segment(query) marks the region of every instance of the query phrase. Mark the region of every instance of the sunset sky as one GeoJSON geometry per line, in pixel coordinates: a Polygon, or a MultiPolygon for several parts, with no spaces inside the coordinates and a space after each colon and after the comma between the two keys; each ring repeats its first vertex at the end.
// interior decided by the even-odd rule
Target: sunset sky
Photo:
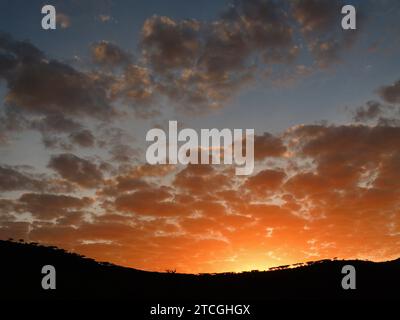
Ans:
{"type": "Polygon", "coordinates": [[[173,0],[122,1],[116,0],[16,1],[0,0],[0,239],[13,238],[53,245],[100,260],[140,269],[163,271],[171,269],[187,273],[262,270],[275,266],[328,258],[355,258],[381,261],[400,257],[400,2],[395,0],[332,1],[326,0],[273,1],[173,0]],[[146,165],[146,132],[152,128],[168,128],[168,120],[177,120],[180,128],[255,128],[255,170],[251,176],[236,176],[233,165],[146,165]],[[350,3],[357,8],[357,30],[342,30],[340,7],[350,3]],[[53,4],[57,11],[57,30],[43,30],[41,9],[44,4],[53,4]]]}

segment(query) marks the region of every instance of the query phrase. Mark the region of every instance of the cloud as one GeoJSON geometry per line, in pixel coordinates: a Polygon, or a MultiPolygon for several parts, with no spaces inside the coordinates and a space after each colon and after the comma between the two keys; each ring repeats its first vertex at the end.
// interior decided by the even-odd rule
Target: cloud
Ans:
{"type": "Polygon", "coordinates": [[[297,128],[293,133],[297,136],[302,139],[302,153],[307,156],[311,156],[315,158],[342,156],[349,160],[358,160],[377,159],[383,154],[391,153],[393,150],[397,150],[400,145],[398,138],[400,134],[400,128],[394,127],[383,127],[377,126],[373,127],[349,125],[337,126],[308,125],[297,128]]]}
{"type": "MultiPolygon", "coordinates": [[[[354,32],[350,31],[343,32],[340,21],[341,17],[341,7],[344,5],[342,1],[316,0],[296,0],[292,5],[293,17],[299,23],[301,31],[308,45],[308,48],[314,57],[318,66],[322,68],[326,68],[335,63],[339,62],[341,53],[352,46],[356,39],[356,35],[361,31],[354,32]]],[[[362,14],[358,11],[358,30],[360,27],[362,14]]]]}
{"type": "Polygon", "coordinates": [[[379,93],[382,99],[386,102],[395,104],[399,104],[400,102],[400,80],[390,85],[386,86],[382,86],[379,90],[379,93]]]}
{"type": "Polygon", "coordinates": [[[154,16],[146,20],[142,29],[141,46],[143,55],[147,64],[151,67],[157,80],[158,90],[161,94],[165,95],[189,112],[203,112],[210,108],[217,108],[226,103],[235,91],[248,83],[254,76],[254,56],[261,56],[265,63],[273,62],[278,63],[291,61],[296,55],[296,48],[292,40],[292,28],[285,18],[286,14],[282,8],[271,1],[238,1],[229,10],[225,10],[217,20],[205,23],[194,20],[182,20],[178,21],[164,16],[154,16]]]}
{"type": "Polygon", "coordinates": [[[340,2],[336,2],[327,0],[295,0],[293,7],[293,12],[294,16],[301,26],[303,32],[307,34],[310,33],[316,33],[314,32],[323,33],[329,31],[337,24],[338,20],[338,14],[340,11],[340,2]]]}
{"type": "MultiPolygon", "coordinates": [[[[262,252],[267,252],[274,248],[274,257],[280,258],[273,263],[294,262],[302,259],[332,257],[374,257],[379,260],[395,252],[397,216],[395,211],[399,204],[399,152],[399,128],[361,125],[303,125],[289,129],[276,141],[272,135],[264,134],[259,146],[278,145],[273,154],[292,153],[290,158],[280,156],[281,169],[268,168],[269,163],[262,163],[259,173],[241,180],[213,166],[191,165],[177,172],[165,187],[158,179],[171,170],[152,170],[151,166],[138,166],[103,181],[96,189],[96,198],[83,203],[77,200],[66,199],[64,208],[57,206],[61,198],[43,200],[35,195],[18,200],[18,206],[14,208],[12,203],[0,201],[7,212],[28,210],[37,216],[42,210],[41,204],[46,204],[44,219],[56,218],[55,225],[36,222],[30,226],[30,239],[66,246],[101,259],[147,269],[168,267],[176,260],[180,269],[196,272],[200,270],[231,270],[243,267],[244,262],[262,257],[262,252]],[[90,212],[92,204],[104,211],[87,222],[82,219],[82,212],[90,212]],[[383,243],[388,250],[382,253],[379,243],[383,243]],[[300,166],[309,160],[312,166],[300,166]],[[291,165],[298,160],[299,166],[291,165]]],[[[24,226],[18,226],[12,217],[5,217],[1,222],[0,235],[23,234],[24,226]]]]}
{"type": "Polygon", "coordinates": [[[116,177],[105,182],[105,187],[97,192],[100,195],[115,197],[125,192],[130,191],[149,189],[153,186],[144,180],[133,177],[129,175],[121,175],[116,177]]]}
{"type": "Polygon", "coordinates": [[[112,157],[111,159],[113,162],[126,163],[132,162],[133,158],[138,155],[138,150],[134,149],[134,148],[127,144],[118,144],[111,147],[110,153],[112,157]]]}
{"type": "Polygon", "coordinates": [[[69,183],[67,181],[53,178],[43,174],[35,174],[30,171],[30,167],[26,168],[23,166],[12,166],[2,165],[0,168],[0,191],[3,192],[17,191],[26,190],[38,192],[51,192],[55,193],[70,192],[74,191],[74,187],[69,183]]]}
{"type": "Polygon", "coordinates": [[[29,121],[23,114],[23,113],[18,110],[13,109],[5,106],[0,114],[0,144],[4,144],[9,143],[13,136],[17,133],[29,127],[29,121]]]}
{"type": "Polygon", "coordinates": [[[299,198],[303,198],[308,196],[317,194],[327,192],[331,186],[329,185],[329,181],[321,175],[308,172],[306,173],[301,173],[297,174],[289,179],[285,184],[285,189],[289,191],[293,195],[299,198]]]}
{"type": "Polygon", "coordinates": [[[143,164],[145,165],[140,165],[136,166],[131,170],[130,174],[134,177],[163,177],[171,173],[175,170],[175,166],[173,165],[161,165],[153,166],[155,165],[143,164]]]}
{"type": "Polygon", "coordinates": [[[116,198],[115,203],[116,210],[135,213],[140,215],[157,216],[179,216],[186,215],[189,209],[184,205],[173,200],[173,196],[164,186],[157,189],[147,189],[135,191],[134,193],[123,195],[116,198]]]}
{"type": "Polygon", "coordinates": [[[153,117],[159,114],[159,111],[151,104],[155,102],[156,90],[156,85],[153,79],[153,76],[148,68],[133,64],[129,64],[125,68],[122,74],[116,78],[111,87],[111,94],[113,98],[120,101],[124,104],[131,106],[137,116],[144,119],[153,117]]]}
{"type": "Polygon", "coordinates": [[[355,112],[353,119],[358,122],[363,122],[376,119],[378,116],[382,115],[384,106],[383,108],[382,104],[376,101],[368,101],[365,106],[358,107],[355,112]]]}
{"type": "Polygon", "coordinates": [[[72,132],[69,136],[71,142],[81,147],[93,147],[95,142],[95,138],[91,131],[86,129],[84,130],[79,131],[75,132],[72,132]]]}
{"type": "Polygon", "coordinates": [[[104,82],[93,75],[80,72],[68,65],[54,60],[47,60],[44,54],[28,42],[16,41],[9,36],[0,34],[0,49],[4,52],[0,57],[0,76],[6,81],[8,90],[5,99],[6,104],[20,109],[29,113],[43,115],[56,114],[61,113],[65,116],[84,116],[105,119],[109,118],[114,114],[110,102],[104,82]]]}
{"type": "MultiPolygon", "coordinates": [[[[338,197],[342,201],[346,200],[354,210],[362,210],[361,203],[356,206],[354,196],[362,196],[365,190],[369,190],[370,194],[382,192],[385,188],[389,193],[398,193],[397,184],[388,181],[398,181],[396,168],[398,159],[399,141],[400,127],[373,126],[362,126],[303,126],[296,129],[293,133],[301,143],[298,150],[297,156],[313,159],[315,169],[309,172],[301,172],[292,177],[286,182],[285,187],[296,196],[313,198],[316,203],[320,202],[326,208],[327,201],[338,204],[338,197]],[[389,178],[388,171],[393,172],[389,178]],[[341,190],[343,194],[335,194],[341,190]],[[327,199],[323,200],[325,195],[327,199]]],[[[362,198],[363,203],[368,199],[362,198]]]]}
{"type": "MultiPolygon", "coordinates": [[[[339,23],[341,3],[324,0],[299,0],[293,3],[279,3],[274,1],[253,0],[234,2],[213,21],[203,22],[196,20],[177,20],[164,16],[153,16],[145,21],[142,28],[140,45],[145,64],[150,70],[154,80],[151,92],[167,96],[178,107],[188,112],[202,112],[224,106],[236,91],[244,87],[258,76],[257,69],[264,69],[275,64],[284,64],[288,66],[295,61],[305,43],[312,54],[318,67],[327,68],[332,64],[339,62],[343,51],[349,49],[357,38],[354,32],[344,33],[339,23]],[[301,37],[294,38],[296,22],[300,27],[301,37]]],[[[302,76],[302,71],[298,69],[298,76],[302,76]]]]}
{"type": "Polygon", "coordinates": [[[188,165],[188,166],[176,174],[174,184],[177,187],[189,193],[200,194],[219,191],[230,185],[230,179],[228,175],[219,172],[215,170],[213,166],[209,165],[188,165]]]}
{"type": "Polygon", "coordinates": [[[101,84],[97,84],[96,79],[79,72],[64,64],[54,61],[42,61],[35,64],[23,65],[8,83],[9,91],[6,96],[6,104],[13,105],[22,108],[29,112],[40,114],[56,113],[60,112],[74,116],[84,116],[104,118],[105,119],[111,117],[113,113],[107,97],[105,88],[101,84]]]}
{"type": "Polygon", "coordinates": [[[48,165],[48,167],[54,170],[62,177],[67,180],[77,184],[82,187],[87,188],[95,188],[101,183],[103,179],[103,175],[101,171],[98,166],[87,160],[80,158],[74,154],[68,153],[65,153],[53,156],[52,156],[48,165]]]}
{"type": "Polygon", "coordinates": [[[276,62],[289,61],[294,57],[293,31],[287,18],[287,13],[283,6],[273,1],[252,0],[248,1],[236,1],[222,16],[222,20],[233,24],[234,28],[234,33],[237,33],[249,41],[248,45],[253,52],[260,49],[266,62],[276,62]],[[242,30],[245,33],[241,34],[242,30]]]}
{"type": "Polygon", "coordinates": [[[145,164],[143,165],[138,165],[128,169],[123,173],[116,176],[112,177],[112,179],[106,180],[102,189],[98,191],[98,194],[108,196],[115,197],[123,193],[128,191],[147,190],[151,190],[155,186],[154,182],[150,182],[145,179],[148,178],[161,178],[173,172],[175,168],[173,165],[163,165],[157,166],[145,164]]]}
{"type": "Polygon", "coordinates": [[[34,217],[41,219],[52,219],[56,217],[67,217],[73,211],[79,210],[89,206],[93,202],[89,197],[79,198],[70,196],[49,194],[45,194],[25,193],[18,200],[16,207],[17,211],[22,212],[28,212],[32,213],[34,217]]]}
{"type": "Polygon", "coordinates": [[[5,166],[0,166],[0,191],[4,192],[4,191],[27,190],[41,190],[45,189],[46,182],[36,179],[29,175],[25,173],[19,172],[16,168],[5,166]]]}
{"type": "Polygon", "coordinates": [[[62,113],[54,113],[39,117],[35,116],[26,121],[28,124],[25,129],[29,129],[38,130],[42,136],[42,141],[45,147],[51,149],[56,149],[58,148],[66,151],[70,151],[74,149],[74,147],[81,147],[85,148],[94,147],[96,139],[92,132],[88,129],[85,129],[84,125],[72,118],[64,116],[62,113]]]}
{"type": "Polygon", "coordinates": [[[113,43],[104,40],[99,42],[93,43],[90,47],[90,51],[93,62],[99,65],[106,67],[122,67],[128,65],[132,60],[132,55],[123,50],[118,46],[113,43]]]}
{"type": "Polygon", "coordinates": [[[273,192],[277,190],[281,185],[286,175],[284,171],[272,170],[267,169],[260,172],[255,175],[248,178],[245,184],[246,190],[256,193],[260,195],[264,195],[269,192],[273,192]]]}
{"type": "Polygon", "coordinates": [[[281,157],[286,152],[286,148],[281,139],[267,132],[262,135],[256,135],[254,141],[254,152],[255,160],[262,160],[268,157],[281,157]]]}
{"type": "Polygon", "coordinates": [[[200,47],[199,37],[200,23],[194,20],[184,20],[180,22],[176,22],[170,18],[163,16],[153,16],[145,21],[143,25],[142,32],[141,44],[144,56],[157,72],[161,73],[178,68],[183,68],[192,66],[198,54],[200,47]]]}
{"type": "Polygon", "coordinates": [[[43,52],[27,42],[17,41],[3,34],[1,43],[6,53],[0,56],[0,77],[6,79],[8,88],[7,103],[34,114],[46,115],[63,113],[65,117],[89,117],[103,120],[111,118],[117,111],[112,107],[121,103],[131,106],[139,118],[151,118],[160,114],[160,103],[165,96],[179,109],[191,113],[201,113],[223,107],[241,89],[256,79],[260,69],[269,69],[276,64],[290,65],[300,53],[302,41],[306,41],[309,49],[314,55],[319,65],[325,67],[340,59],[340,52],[352,45],[354,36],[338,32],[337,9],[339,4],[324,0],[300,0],[293,3],[280,3],[268,0],[240,0],[233,3],[212,21],[180,20],[165,16],[152,16],[144,21],[140,36],[140,56],[134,64],[132,55],[114,43],[103,40],[91,44],[90,51],[93,63],[106,69],[98,68],[96,72],[79,71],[65,63],[47,59],[43,52]],[[302,31],[302,37],[294,37],[296,25],[293,19],[298,22],[302,31]]]}
{"type": "Polygon", "coordinates": [[[50,133],[54,134],[55,133],[68,133],[76,131],[82,128],[81,124],[74,120],[66,117],[61,113],[52,113],[38,119],[34,119],[30,121],[30,128],[38,130],[44,134],[50,133]]]}

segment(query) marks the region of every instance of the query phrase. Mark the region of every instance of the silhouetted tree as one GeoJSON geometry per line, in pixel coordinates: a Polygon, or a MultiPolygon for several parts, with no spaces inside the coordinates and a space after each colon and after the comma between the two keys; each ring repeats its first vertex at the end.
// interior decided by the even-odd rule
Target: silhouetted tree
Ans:
{"type": "Polygon", "coordinates": [[[171,270],[173,269],[167,269],[166,272],[169,273],[174,273],[172,274],[176,273],[176,269],[171,270]]]}

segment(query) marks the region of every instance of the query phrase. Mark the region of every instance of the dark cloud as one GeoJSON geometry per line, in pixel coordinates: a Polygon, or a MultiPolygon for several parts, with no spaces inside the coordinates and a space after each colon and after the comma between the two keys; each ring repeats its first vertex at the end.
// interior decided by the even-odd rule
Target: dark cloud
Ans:
{"type": "Polygon", "coordinates": [[[29,121],[20,110],[18,110],[8,107],[4,107],[0,115],[0,143],[8,143],[11,138],[13,134],[17,133],[29,127],[29,121]]]}
{"type": "Polygon", "coordinates": [[[97,133],[97,141],[98,145],[100,148],[104,148],[110,145],[124,144],[129,141],[133,141],[133,138],[128,135],[126,131],[120,128],[116,127],[112,127],[107,125],[103,123],[98,128],[97,133]]]}
{"type": "Polygon", "coordinates": [[[41,190],[45,189],[46,182],[35,178],[30,175],[26,173],[21,172],[15,168],[7,166],[0,166],[0,191],[4,191],[27,190],[41,190]]]}
{"type": "Polygon", "coordinates": [[[279,157],[284,155],[286,148],[281,139],[267,132],[262,135],[256,135],[254,141],[254,154],[255,160],[262,160],[268,157],[279,157]]]}
{"type": "Polygon", "coordinates": [[[276,191],[280,186],[283,182],[283,181],[286,176],[285,172],[281,170],[282,171],[274,170],[268,170],[268,169],[260,172],[255,175],[248,178],[245,184],[246,188],[251,192],[257,193],[259,195],[265,194],[272,191],[276,191]]]}
{"type": "Polygon", "coordinates": [[[197,67],[200,58],[204,51],[202,39],[203,36],[200,22],[193,20],[176,21],[166,17],[153,16],[145,21],[142,30],[141,46],[143,55],[158,80],[156,86],[158,92],[168,97],[179,106],[184,108],[184,110],[191,111],[207,108],[216,101],[220,99],[217,95],[221,94],[215,86],[213,94],[211,91],[212,84],[209,82],[208,75],[197,67]]]}
{"type": "MultiPolygon", "coordinates": [[[[366,183],[373,187],[375,182],[379,181],[386,170],[387,166],[393,167],[393,162],[398,161],[397,152],[400,148],[400,127],[376,126],[372,127],[368,126],[302,126],[292,133],[301,141],[298,155],[311,158],[316,166],[315,174],[303,174],[301,180],[306,179],[307,185],[303,180],[297,185],[319,186],[314,188],[319,193],[323,190],[347,190],[347,192],[359,192],[360,183],[366,183]]],[[[393,170],[391,179],[398,182],[397,171],[393,170]]],[[[301,192],[300,188],[298,192],[308,193],[306,189],[301,192]]]]}
{"type": "Polygon", "coordinates": [[[341,1],[317,0],[296,0],[293,4],[293,12],[294,16],[301,26],[303,32],[307,34],[314,33],[323,33],[329,31],[338,24],[340,16],[339,14],[341,11],[341,1]]]}
{"type": "Polygon", "coordinates": [[[58,225],[65,226],[81,226],[84,220],[84,212],[82,211],[71,211],[67,214],[63,215],[57,218],[56,224],[58,225]]]}
{"type": "Polygon", "coordinates": [[[14,209],[14,202],[13,200],[5,199],[0,199],[0,225],[4,222],[9,221],[13,221],[16,219],[12,216],[11,212],[12,213],[14,209]]]}
{"type": "Polygon", "coordinates": [[[17,62],[22,62],[27,63],[37,61],[45,58],[43,52],[28,42],[22,41],[16,41],[9,35],[4,33],[0,33],[0,47],[2,50],[1,60],[0,66],[2,66],[0,74],[6,78],[9,74],[4,69],[10,68],[10,71],[17,66],[17,62]],[[9,64],[4,64],[5,60],[9,64]]]}
{"type": "Polygon", "coordinates": [[[174,184],[177,188],[180,188],[183,192],[187,192],[191,193],[200,194],[219,191],[229,186],[231,183],[229,176],[225,174],[219,172],[211,165],[189,165],[184,169],[176,174],[174,184]]]}
{"type": "MultiPolygon", "coordinates": [[[[313,55],[318,65],[323,68],[329,67],[332,64],[340,61],[341,53],[346,49],[350,48],[356,39],[356,36],[360,31],[355,32],[351,30],[343,32],[341,25],[341,9],[344,4],[342,1],[318,0],[296,0],[292,5],[293,15],[295,19],[299,24],[302,32],[308,45],[308,48],[313,55]]],[[[358,29],[360,29],[360,22],[362,15],[359,9],[357,17],[358,29]]]]}
{"type": "Polygon", "coordinates": [[[3,53],[0,57],[0,77],[6,80],[8,89],[5,100],[6,104],[15,107],[22,109],[30,113],[45,115],[62,113],[66,115],[77,116],[85,116],[105,119],[113,115],[113,111],[110,105],[110,101],[107,95],[107,89],[99,78],[93,75],[80,72],[68,65],[54,60],[47,60],[43,53],[35,47],[27,42],[13,40],[10,36],[0,34],[0,49],[3,53]]]}
{"type": "Polygon", "coordinates": [[[111,160],[114,161],[118,162],[123,163],[131,162],[132,161],[134,157],[139,155],[138,150],[135,149],[129,145],[123,144],[118,144],[111,147],[110,153],[112,157],[111,160]]]}
{"type": "Polygon", "coordinates": [[[11,105],[17,106],[33,113],[44,114],[59,112],[75,116],[81,116],[98,117],[106,119],[113,115],[106,93],[106,88],[96,82],[96,79],[90,76],[79,72],[67,65],[54,61],[41,61],[36,63],[22,66],[15,73],[13,78],[8,81],[9,92],[7,93],[6,102],[11,105]]]}
{"type": "Polygon", "coordinates": [[[357,157],[353,159],[368,158],[374,159],[383,153],[388,153],[394,150],[398,150],[400,146],[400,140],[398,140],[400,133],[400,128],[374,126],[376,127],[360,126],[329,126],[311,125],[299,127],[294,133],[301,139],[302,144],[303,142],[302,150],[304,154],[313,157],[333,155],[341,156],[345,155],[351,160],[353,155],[357,157]]]}
{"type": "Polygon", "coordinates": [[[171,173],[175,170],[175,166],[173,165],[159,165],[155,166],[153,165],[145,164],[143,165],[135,166],[130,172],[130,174],[134,177],[140,178],[143,177],[163,177],[171,173]]]}
{"type": "Polygon", "coordinates": [[[49,194],[44,194],[26,193],[21,196],[18,200],[16,207],[17,211],[22,212],[29,212],[33,214],[35,218],[46,219],[50,219],[63,216],[67,218],[71,211],[79,210],[89,206],[93,202],[89,197],[79,198],[70,196],[49,194]]]}
{"type": "Polygon", "coordinates": [[[74,132],[69,135],[69,138],[72,143],[77,145],[81,147],[93,147],[95,142],[95,138],[91,131],[86,129],[80,131],[74,132]]]}
{"type": "Polygon", "coordinates": [[[292,40],[292,28],[287,20],[285,11],[273,1],[253,0],[255,1],[239,1],[221,15],[219,19],[205,24],[195,20],[185,20],[177,21],[167,17],[154,16],[146,20],[143,26],[141,44],[143,55],[158,79],[157,86],[158,90],[189,111],[204,111],[208,109],[221,107],[232,95],[236,90],[250,81],[254,76],[254,70],[255,56],[261,56],[264,62],[287,62],[293,59],[296,54],[295,46],[292,40]]]}
{"type": "Polygon", "coordinates": [[[308,196],[313,196],[316,194],[322,194],[327,192],[331,186],[329,185],[329,181],[321,175],[307,172],[308,173],[301,173],[297,174],[289,179],[285,184],[284,188],[288,191],[293,195],[294,195],[298,198],[304,198],[308,196]]]}
{"type": "Polygon", "coordinates": [[[393,103],[398,104],[400,103],[400,80],[392,84],[393,85],[384,86],[379,89],[379,93],[382,99],[385,101],[389,103],[393,103]]]}
{"type": "Polygon", "coordinates": [[[115,197],[125,192],[129,191],[149,189],[152,188],[150,184],[142,179],[136,178],[130,175],[121,175],[116,177],[105,182],[105,187],[98,191],[98,195],[111,196],[115,197]]]}
{"type": "Polygon", "coordinates": [[[144,56],[157,72],[163,73],[169,70],[179,68],[192,67],[199,53],[200,45],[200,23],[194,20],[185,20],[177,22],[168,17],[153,16],[145,21],[142,30],[142,35],[141,44],[144,56]]]}
{"type": "Polygon", "coordinates": [[[394,127],[400,127],[400,120],[398,116],[396,117],[386,117],[382,116],[384,117],[379,117],[378,122],[377,120],[377,125],[381,126],[394,127]]]}
{"type": "Polygon", "coordinates": [[[57,193],[66,192],[70,192],[74,191],[74,187],[71,184],[64,180],[57,179],[41,174],[35,174],[29,171],[32,168],[26,168],[18,166],[10,166],[2,165],[0,168],[0,191],[4,192],[26,190],[38,192],[52,192],[57,193]]]}
{"type": "Polygon", "coordinates": [[[98,193],[101,195],[112,196],[116,196],[129,191],[146,190],[150,190],[154,189],[154,183],[151,183],[145,180],[147,178],[154,178],[163,177],[167,175],[172,172],[176,168],[172,165],[159,165],[157,166],[145,164],[136,166],[130,168],[125,172],[115,176],[111,179],[104,181],[104,187],[98,193]]]}
{"type": "Polygon", "coordinates": [[[111,94],[113,99],[121,101],[124,104],[132,107],[138,117],[143,118],[149,118],[159,114],[159,112],[152,103],[155,101],[155,96],[156,86],[151,73],[148,68],[133,64],[129,64],[120,76],[116,78],[111,88],[111,94]]]}
{"type": "Polygon", "coordinates": [[[80,158],[73,154],[69,153],[64,153],[52,157],[48,165],[48,167],[54,170],[62,177],[67,180],[75,183],[83,187],[88,188],[94,188],[98,186],[102,181],[103,177],[102,173],[98,166],[91,162],[87,160],[80,158]]]}
{"type": "Polygon", "coordinates": [[[355,112],[353,119],[358,122],[363,122],[376,119],[379,116],[383,113],[384,108],[381,103],[380,103],[376,101],[368,101],[365,106],[358,107],[355,112]]]}
{"type": "Polygon", "coordinates": [[[188,211],[188,207],[174,200],[173,196],[166,187],[159,187],[161,188],[146,189],[142,189],[130,194],[122,195],[116,198],[115,202],[115,206],[117,210],[134,213],[142,215],[157,216],[177,216],[186,215],[188,211]]]}
{"type": "Polygon", "coordinates": [[[30,124],[30,128],[38,130],[44,134],[49,133],[68,133],[76,131],[82,128],[81,124],[74,120],[66,117],[63,113],[53,113],[45,116],[40,119],[35,119],[31,120],[30,124]]]}
{"type": "Polygon", "coordinates": [[[95,142],[95,138],[91,131],[87,129],[79,122],[69,117],[64,116],[63,113],[53,113],[40,118],[35,117],[29,121],[29,129],[37,130],[41,133],[44,146],[49,149],[59,149],[67,151],[71,151],[75,146],[82,147],[93,147],[95,142]]]}
{"type": "Polygon", "coordinates": [[[93,62],[102,66],[107,67],[123,67],[129,64],[132,60],[132,56],[118,46],[113,43],[104,40],[99,42],[93,43],[90,47],[90,51],[93,62]]]}
{"type": "MultiPolygon", "coordinates": [[[[228,21],[231,25],[227,25],[230,27],[235,27],[233,34],[240,34],[251,51],[261,50],[263,56],[266,62],[277,62],[290,61],[296,53],[292,50],[296,47],[293,42],[293,31],[289,21],[287,13],[284,6],[275,1],[252,0],[248,1],[236,1],[230,7],[222,16],[222,21],[228,21]]],[[[228,30],[224,31],[229,34],[228,30]]]]}
{"type": "Polygon", "coordinates": [[[54,135],[46,133],[42,133],[42,142],[45,148],[47,149],[51,149],[55,150],[56,149],[60,149],[66,151],[72,151],[73,147],[73,145],[63,137],[62,136],[54,135]]]}

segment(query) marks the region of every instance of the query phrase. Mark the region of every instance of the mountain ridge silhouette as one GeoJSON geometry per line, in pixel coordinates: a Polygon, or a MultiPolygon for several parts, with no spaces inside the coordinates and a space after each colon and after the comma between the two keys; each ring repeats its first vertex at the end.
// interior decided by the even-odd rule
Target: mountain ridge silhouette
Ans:
{"type": "Polygon", "coordinates": [[[399,299],[400,279],[400,259],[383,262],[375,262],[359,260],[332,260],[328,259],[289,266],[276,267],[268,271],[253,271],[237,273],[191,274],[180,274],[173,271],[165,273],[146,271],[120,266],[106,262],[98,262],[93,259],[52,246],[45,246],[34,243],[30,243],[0,240],[1,288],[0,297],[4,299],[105,299],[124,299],[144,301],[166,300],[172,301],[217,300],[240,300],[253,301],[297,299],[399,299]],[[53,265],[56,269],[56,290],[44,290],[41,286],[42,275],[41,268],[45,265],[53,265]],[[342,267],[349,264],[356,268],[356,290],[344,290],[341,286],[341,280],[345,275],[341,273],[342,267]]]}

